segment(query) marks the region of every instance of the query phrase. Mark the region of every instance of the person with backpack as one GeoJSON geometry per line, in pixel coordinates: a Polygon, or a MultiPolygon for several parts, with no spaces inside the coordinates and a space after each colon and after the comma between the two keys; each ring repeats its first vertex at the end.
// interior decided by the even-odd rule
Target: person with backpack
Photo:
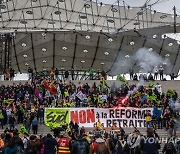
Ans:
{"type": "Polygon", "coordinates": [[[72,154],[89,154],[89,144],[86,138],[84,137],[86,137],[85,133],[84,135],[80,136],[82,135],[79,135],[77,140],[74,144],[73,147],[72,154]]]}
{"type": "Polygon", "coordinates": [[[50,134],[47,134],[47,137],[44,141],[44,154],[56,154],[56,149],[58,145],[58,143],[55,138],[52,138],[54,137],[50,134]]]}
{"type": "Polygon", "coordinates": [[[27,145],[29,140],[29,135],[26,133],[25,132],[22,138],[22,140],[24,147],[24,148],[25,153],[27,149],[27,145]]]}
{"type": "Polygon", "coordinates": [[[130,153],[130,150],[128,145],[127,142],[126,142],[121,134],[117,134],[117,140],[114,150],[115,148],[115,154],[126,154],[130,153]]]}
{"type": "Polygon", "coordinates": [[[31,135],[27,144],[26,154],[38,154],[38,152],[35,145],[35,141],[36,137],[33,135],[31,135]]]}
{"type": "Polygon", "coordinates": [[[102,138],[100,134],[99,133],[96,137],[95,141],[93,142],[92,143],[90,147],[90,154],[110,154],[110,149],[107,144],[105,140],[102,138]]]}
{"type": "Polygon", "coordinates": [[[127,139],[127,143],[129,148],[130,153],[137,154],[139,153],[140,149],[140,140],[141,136],[140,135],[139,130],[136,129],[138,128],[135,128],[133,133],[131,135],[130,133],[127,139]]]}
{"type": "Polygon", "coordinates": [[[37,134],[38,128],[38,123],[37,118],[34,118],[31,123],[32,125],[33,134],[37,134]]]}
{"type": "Polygon", "coordinates": [[[165,144],[163,149],[162,152],[166,154],[176,154],[176,150],[174,145],[170,140],[169,138],[168,143],[165,144]]]}
{"type": "Polygon", "coordinates": [[[106,144],[109,148],[109,149],[111,152],[111,154],[115,154],[116,152],[115,146],[117,141],[112,134],[109,138],[109,134],[107,133],[105,133],[104,136],[106,143],[106,144]]]}

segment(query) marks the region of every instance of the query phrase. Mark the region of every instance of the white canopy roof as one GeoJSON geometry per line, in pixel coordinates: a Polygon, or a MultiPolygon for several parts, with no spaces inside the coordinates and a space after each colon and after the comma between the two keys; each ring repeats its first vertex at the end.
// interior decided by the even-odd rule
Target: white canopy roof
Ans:
{"type": "MultiPolygon", "coordinates": [[[[130,56],[141,47],[151,48],[163,57],[168,54],[172,64],[173,64],[173,72],[178,73],[180,61],[179,54],[179,45],[176,41],[169,38],[165,39],[162,39],[162,35],[166,33],[173,33],[175,29],[179,32],[180,18],[176,17],[176,26],[174,27],[174,19],[171,14],[158,12],[153,9],[153,5],[145,5],[142,7],[132,7],[125,3],[119,1],[113,5],[109,4],[105,5],[103,3],[80,0],[12,0],[1,4],[0,3],[1,13],[0,25],[2,36],[1,43],[1,51],[5,50],[3,44],[4,40],[3,35],[6,33],[11,33],[12,43],[11,65],[17,71],[26,72],[28,66],[33,67],[36,71],[40,71],[54,67],[69,69],[73,68],[79,70],[86,70],[92,67],[96,70],[99,69],[103,69],[114,75],[119,73],[119,71],[125,72],[128,70],[124,70],[123,64],[119,64],[119,59],[127,57],[126,55],[130,56]],[[169,47],[169,43],[173,43],[173,45],[169,47]],[[134,44],[130,45],[133,40],[134,44]],[[152,35],[156,35],[155,39],[152,35]]],[[[129,68],[133,66],[137,69],[134,62],[132,60],[128,65],[129,68]]]]}

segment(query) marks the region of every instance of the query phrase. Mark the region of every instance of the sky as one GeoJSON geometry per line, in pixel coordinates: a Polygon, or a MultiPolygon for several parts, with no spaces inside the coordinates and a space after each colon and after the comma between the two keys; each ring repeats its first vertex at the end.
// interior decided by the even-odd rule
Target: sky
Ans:
{"type": "MultiPolygon", "coordinates": [[[[131,7],[140,7],[144,5],[146,1],[150,1],[146,4],[150,5],[151,4],[155,4],[152,7],[152,8],[158,12],[162,12],[166,13],[173,14],[173,7],[176,6],[178,16],[179,14],[180,16],[180,0],[125,0],[119,0],[120,4],[123,4],[123,1],[125,2],[125,4],[130,6],[131,7]],[[156,4],[153,3],[157,2],[156,4]]],[[[101,2],[105,4],[117,4],[117,0],[98,0],[98,2],[101,2]]],[[[97,0],[92,0],[95,1],[97,0]]]]}

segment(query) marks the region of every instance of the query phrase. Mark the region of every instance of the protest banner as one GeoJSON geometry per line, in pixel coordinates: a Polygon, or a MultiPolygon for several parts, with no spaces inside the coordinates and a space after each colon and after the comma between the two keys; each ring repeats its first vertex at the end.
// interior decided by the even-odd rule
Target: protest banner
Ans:
{"type": "Polygon", "coordinates": [[[152,114],[153,108],[136,108],[126,107],[128,108],[123,107],[119,107],[117,108],[105,109],[101,109],[99,108],[95,109],[96,118],[100,120],[101,124],[105,127],[112,127],[112,125],[116,124],[118,128],[119,127],[145,127],[145,114],[147,111],[147,110],[151,112],[152,114]]]}
{"type": "Polygon", "coordinates": [[[53,122],[53,126],[59,126],[64,122],[68,123],[71,121],[75,123],[76,122],[81,128],[82,126],[91,128],[96,127],[98,120],[104,128],[108,128],[113,126],[115,124],[119,127],[146,127],[145,120],[145,115],[147,111],[153,112],[153,108],[141,108],[123,107],[119,107],[117,108],[104,108],[106,109],[100,108],[62,108],[46,109],[45,112],[45,122],[47,126],[52,124],[53,122]]]}
{"type": "Polygon", "coordinates": [[[99,95],[99,99],[100,98],[102,102],[107,102],[107,95],[99,95]]]}
{"type": "Polygon", "coordinates": [[[76,122],[81,128],[83,126],[88,127],[94,127],[94,124],[96,121],[94,110],[94,108],[71,108],[70,111],[70,118],[72,122],[76,122]]]}
{"type": "Polygon", "coordinates": [[[82,91],[80,91],[75,95],[82,101],[87,98],[85,94],[82,93],[82,91]]]}
{"type": "Polygon", "coordinates": [[[60,127],[64,124],[67,123],[67,125],[70,121],[70,116],[69,118],[70,112],[70,110],[66,108],[67,109],[59,108],[46,108],[45,111],[45,123],[48,127],[55,128],[60,127]]]}

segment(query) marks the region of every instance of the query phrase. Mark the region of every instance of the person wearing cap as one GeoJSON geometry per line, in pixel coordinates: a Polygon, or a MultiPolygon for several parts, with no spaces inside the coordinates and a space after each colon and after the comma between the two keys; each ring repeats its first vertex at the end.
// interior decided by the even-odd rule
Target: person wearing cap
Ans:
{"type": "Polygon", "coordinates": [[[72,149],[71,146],[71,139],[67,133],[63,134],[63,136],[59,139],[58,144],[58,154],[70,154],[71,153],[70,150],[72,149]]]}

